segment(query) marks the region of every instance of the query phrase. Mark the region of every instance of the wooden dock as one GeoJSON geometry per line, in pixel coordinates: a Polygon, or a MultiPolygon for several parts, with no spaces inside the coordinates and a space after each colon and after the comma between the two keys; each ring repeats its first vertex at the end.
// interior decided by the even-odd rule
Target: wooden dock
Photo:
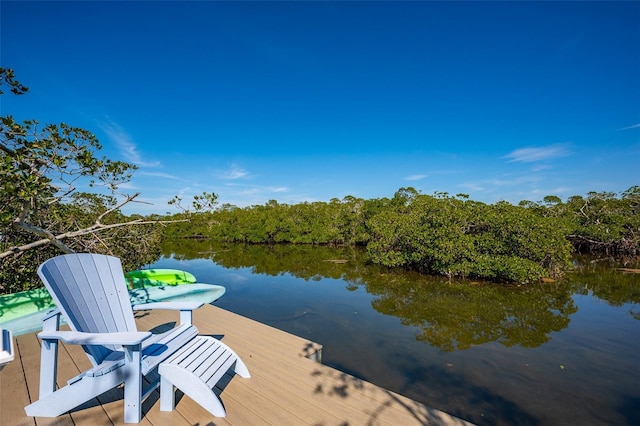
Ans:
{"type": "MultiPolygon", "coordinates": [[[[309,359],[320,354],[321,345],[213,306],[207,305],[195,312],[194,321],[200,332],[220,338],[237,352],[247,365],[252,375],[248,380],[238,376],[226,378],[217,390],[227,411],[227,418],[216,418],[179,392],[174,412],[159,411],[159,393],[157,389],[144,403],[142,425],[413,425],[469,425],[469,423],[382,388],[309,359]]],[[[81,424],[102,425],[123,423],[123,394],[121,389],[112,390],[67,414],[54,419],[26,417],[23,407],[38,398],[40,343],[35,332],[15,338],[16,359],[0,373],[0,425],[16,425],[81,424]]],[[[80,346],[61,345],[59,356],[59,386],[91,366],[80,346]]],[[[178,313],[172,311],[136,312],[138,329],[162,331],[178,322],[178,313]]]]}

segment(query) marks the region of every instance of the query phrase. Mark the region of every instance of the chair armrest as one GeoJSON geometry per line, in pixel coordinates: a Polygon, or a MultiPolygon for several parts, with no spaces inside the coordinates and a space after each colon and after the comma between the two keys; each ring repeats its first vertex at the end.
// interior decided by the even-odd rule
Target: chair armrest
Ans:
{"type": "Polygon", "coordinates": [[[69,344],[94,345],[138,345],[153,334],[150,332],[130,332],[108,333],[88,333],[72,331],[58,331],[52,330],[50,331],[43,331],[38,334],[39,339],[61,340],[69,344]]]}
{"type": "Polygon", "coordinates": [[[180,310],[180,324],[193,324],[193,310],[197,309],[203,306],[204,302],[156,302],[154,303],[150,303],[135,305],[133,306],[133,310],[144,310],[159,309],[180,310]]]}
{"type": "Polygon", "coordinates": [[[205,304],[202,302],[155,302],[153,303],[147,303],[143,304],[133,305],[133,310],[151,310],[155,309],[176,310],[185,310],[192,311],[199,308],[205,304]]]}
{"type": "Polygon", "coordinates": [[[59,308],[55,308],[46,312],[43,318],[42,323],[42,331],[55,331],[59,330],[61,315],[59,308]]]}
{"type": "Polygon", "coordinates": [[[44,322],[54,317],[62,315],[61,314],[61,310],[60,312],[59,308],[52,308],[52,309],[46,312],[43,318],[43,322],[44,322]]]}

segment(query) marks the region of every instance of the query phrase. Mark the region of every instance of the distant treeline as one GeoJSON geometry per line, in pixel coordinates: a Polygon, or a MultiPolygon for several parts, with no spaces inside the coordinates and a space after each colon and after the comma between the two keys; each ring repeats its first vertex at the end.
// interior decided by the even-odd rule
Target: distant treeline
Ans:
{"type": "Polygon", "coordinates": [[[640,186],[633,186],[619,195],[607,192],[589,192],[586,197],[574,196],[564,202],[556,196],[547,196],[541,202],[523,201],[516,206],[503,201],[493,204],[471,201],[465,193],[454,196],[444,193],[425,195],[412,188],[400,188],[393,197],[367,200],[350,196],[325,202],[282,204],[272,200],[265,204],[242,208],[224,204],[213,211],[190,215],[190,221],[168,225],[165,234],[166,238],[212,238],[228,242],[265,244],[284,243],[304,244],[365,245],[371,261],[385,266],[415,269],[429,274],[525,283],[537,281],[546,277],[559,277],[571,267],[571,257],[574,251],[633,256],[640,254],[640,186]]]}

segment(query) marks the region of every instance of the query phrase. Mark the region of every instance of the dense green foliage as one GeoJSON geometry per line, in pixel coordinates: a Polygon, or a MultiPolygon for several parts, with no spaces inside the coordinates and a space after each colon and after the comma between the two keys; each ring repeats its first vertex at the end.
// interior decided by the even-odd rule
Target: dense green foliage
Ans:
{"type": "Polygon", "coordinates": [[[532,211],[503,202],[491,205],[441,195],[437,197],[415,194],[403,203],[395,203],[396,208],[388,209],[373,217],[369,223],[372,236],[368,249],[373,261],[389,266],[405,266],[436,274],[441,274],[451,277],[475,277],[499,281],[530,282],[549,275],[556,276],[569,266],[571,249],[563,231],[550,219],[536,215],[532,211]]]}
{"type": "Polygon", "coordinates": [[[640,186],[633,186],[622,193],[619,197],[609,192],[589,192],[586,197],[578,196],[571,197],[564,203],[557,197],[547,196],[542,203],[521,202],[521,205],[530,207],[540,215],[555,218],[557,222],[569,228],[567,236],[579,251],[584,252],[625,255],[640,255],[640,186]]]}
{"type": "Polygon", "coordinates": [[[422,194],[412,188],[402,188],[391,198],[365,200],[349,196],[344,199],[291,205],[274,201],[244,208],[224,205],[214,211],[192,215],[189,222],[170,225],[167,229],[167,238],[196,237],[246,243],[345,244],[366,246],[372,262],[391,267],[402,267],[447,277],[478,278],[496,281],[528,283],[547,277],[561,277],[570,267],[570,258],[574,249],[596,252],[636,255],[640,252],[640,187],[633,187],[618,196],[608,193],[589,193],[587,197],[571,197],[566,203],[552,195],[537,203],[525,201],[516,206],[505,202],[487,204],[470,200],[464,195],[453,197],[440,192],[433,196],[422,194]]]}

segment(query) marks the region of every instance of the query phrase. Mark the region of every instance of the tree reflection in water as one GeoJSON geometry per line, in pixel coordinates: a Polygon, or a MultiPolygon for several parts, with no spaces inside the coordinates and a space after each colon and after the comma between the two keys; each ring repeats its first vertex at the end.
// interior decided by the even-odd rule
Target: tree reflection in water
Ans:
{"type": "Polygon", "coordinates": [[[227,268],[249,267],[256,273],[275,276],[287,273],[304,280],[327,278],[344,279],[350,291],[362,286],[375,297],[371,304],[378,312],[400,318],[403,324],[419,328],[416,338],[445,351],[460,350],[490,342],[498,342],[507,347],[515,345],[530,348],[538,347],[549,340],[550,333],[560,331],[568,326],[570,316],[578,310],[571,296],[581,281],[583,274],[574,274],[570,282],[559,284],[538,284],[526,286],[514,286],[466,281],[449,282],[439,277],[430,277],[409,271],[385,268],[367,263],[365,250],[349,247],[330,248],[325,246],[216,244],[209,241],[199,242],[187,241],[183,244],[174,240],[166,246],[166,254],[181,259],[209,258],[218,264],[227,268]]]}
{"type": "Polygon", "coordinates": [[[347,247],[334,248],[293,245],[223,245],[209,241],[177,240],[168,241],[157,267],[186,268],[207,282],[231,285],[220,306],[325,345],[324,360],[328,365],[481,425],[590,424],[633,424],[638,415],[634,397],[638,381],[628,372],[637,369],[637,329],[640,301],[640,275],[612,269],[621,266],[638,269],[638,263],[616,264],[585,258],[576,259],[576,269],[562,282],[523,286],[512,286],[466,281],[452,281],[369,264],[364,250],[347,247]]]}
{"type": "Polygon", "coordinates": [[[568,327],[569,316],[578,310],[569,292],[540,285],[528,287],[507,287],[484,283],[456,282],[451,283],[435,279],[425,279],[423,285],[415,286],[415,280],[394,275],[367,281],[366,286],[368,292],[377,296],[372,304],[377,311],[400,318],[403,324],[420,328],[417,339],[428,343],[444,351],[467,349],[472,346],[492,342],[498,342],[507,347],[518,345],[529,348],[538,347],[549,340],[549,333],[568,327]]]}

